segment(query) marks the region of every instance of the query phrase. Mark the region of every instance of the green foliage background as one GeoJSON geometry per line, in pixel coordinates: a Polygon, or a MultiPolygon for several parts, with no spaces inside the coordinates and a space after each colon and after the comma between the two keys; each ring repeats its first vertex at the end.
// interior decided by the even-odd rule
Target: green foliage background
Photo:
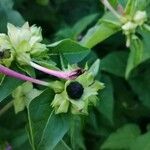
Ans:
{"type": "MultiPolygon", "coordinates": [[[[100,68],[96,78],[105,83],[105,89],[99,94],[100,100],[96,108],[91,108],[89,116],[80,118],[78,117],[71,118],[67,115],[54,117],[49,106],[49,99],[53,96],[53,92],[48,90],[44,91],[42,94],[32,101],[27,110],[15,115],[13,108],[0,117],[0,144],[4,146],[7,142],[11,144],[14,150],[28,150],[32,149],[47,150],[71,150],[69,149],[78,150],[134,150],[150,150],[150,66],[150,62],[149,58],[132,69],[132,73],[128,79],[125,78],[125,74],[130,50],[125,45],[125,38],[120,31],[114,35],[110,37],[109,36],[113,32],[106,29],[104,33],[100,31],[96,34],[94,39],[102,34],[107,34],[109,38],[103,41],[103,36],[102,38],[102,42],[93,47],[90,45],[86,45],[93,48],[90,52],[87,49],[81,53],[73,50],[71,46],[66,47],[64,42],[63,49],[65,58],[70,63],[78,63],[82,66],[88,59],[89,64],[91,64],[99,57],[101,60],[100,68]],[[27,129],[32,128],[32,135],[28,135],[27,129]],[[31,148],[30,143],[37,146],[31,148]],[[68,53],[69,50],[75,52],[72,54],[68,53]],[[28,137],[31,138],[29,143],[28,137]]],[[[7,21],[16,25],[21,25],[26,21],[28,21],[30,25],[35,24],[42,27],[44,40],[45,43],[50,43],[67,38],[77,41],[81,40],[87,32],[89,28],[93,26],[104,13],[103,5],[97,0],[13,0],[0,0],[0,32],[6,32],[7,21]]],[[[10,78],[6,78],[2,86],[0,86],[0,109],[11,100],[10,92],[23,82],[10,78]]],[[[146,50],[150,49],[150,33],[144,33],[146,50]]],[[[147,11],[149,13],[150,7],[148,4],[147,11]]],[[[115,5],[115,0],[111,2],[115,5]]],[[[150,51],[149,53],[145,56],[150,56],[150,51]]],[[[38,77],[42,78],[39,73],[38,77]]],[[[119,2],[125,3],[123,0],[119,2]]],[[[148,13],[148,18],[150,17],[148,13]]]]}

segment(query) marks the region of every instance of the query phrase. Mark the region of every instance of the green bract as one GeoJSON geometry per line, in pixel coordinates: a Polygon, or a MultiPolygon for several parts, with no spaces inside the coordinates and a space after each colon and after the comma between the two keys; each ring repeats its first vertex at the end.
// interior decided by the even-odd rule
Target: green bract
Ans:
{"type": "Polygon", "coordinates": [[[36,89],[34,89],[32,84],[28,82],[25,82],[25,83],[15,89],[12,94],[14,104],[15,112],[16,113],[17,113],[24,110],[27,105],[28,105],[31,100],[38,96],[41,92],[36,89]]]}
{"type": "Polygon", "coordinates": [[[98,100],[97,94],[98,96],[98,90],[102,89],[104,88],[104,84],[98,81],[95,81],[93,75],[89,72],[85,72],[85,73],[81,75],[74,80],[70,80],[66,81],[65,86],[64,84],[64,89],[62,92],[55,95],[54,99],[51,104],[54,109],[56,114],[62,113],[66,113],[69,111],[71,111],[72,114],[88,114],[88,106],[91,105],[96,105],[96,101],[98,100]],[[73,82],[76,82],[82,85],[84,89],[83,92],[82,96],[78,99],[73,99],[69,97],[67,92],[66,89],[69,84],[73,82]]]}
{"type": "Polygon", "coordinates": [[[0,39],[1,49],[10,49],[11,53],[13,53],[14,58],[16,59],[19,64],[24,65],[28,64],[31,59],[31,55],[32,57],[36,57],[38,56],[47,49],[45,44],[42,44],[40,43],[42,40],[41,28],[39,28],[34,25],[30,27],[27,21],[22,27],[17,27],[9,23],[8,24],[7,26],[8,30],[8,35],[4,34],[2,34],[0,35],[0,39]]]}

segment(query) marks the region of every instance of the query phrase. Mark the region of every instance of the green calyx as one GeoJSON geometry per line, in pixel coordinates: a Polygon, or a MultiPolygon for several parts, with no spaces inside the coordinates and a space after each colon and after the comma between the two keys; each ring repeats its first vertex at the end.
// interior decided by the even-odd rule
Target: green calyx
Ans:
{"type": "Polygon", "coordinates": [[[30,62],[32,57],[36,57],[39,56],[46,51],[47,51],[46,45],[41,43],[42,39],[41,28],[39,28],[35,26],[34,25],[30,27],[27,21],[22,27],[17,27],[9,23],[8,24],[7,26],[8,30],[8,35],[4,34],[0,34],[0,45],[1,45],[0,49],[10,49],[10,51],[14,54],[13,61],[14,59],[21,65],[26,65],[30,62]]]}
{"type": "Polygon", "coordinates": [[[83,114],[87,115],[88,113],[88,106],[91,105],[96,105],[96,101],[98,100],[97,94],[98,96],[98,91],[104,88],[104,84],[98,81],[94,80],[94,79],[93,75],[89,72],[85,72],[85,73],[81,75],[74,80],[70,80],[66,81],[65,86],[64,84],[64,89],[61,93],[57,93],[54,98],[54,99],[51,104],[54,109],[56,114],[63,113],[71,112],[73,114],[83,114]]]}
{"type": "Polygon", "coordinates": [[[14,104],[15,113],[17,113],[24,110],[26,106],[30,103],[31,100],[38,96],[41,92],[41,91],[36,90],[38,89],[34,89],[32,83],[26,82],[24,83],[20,86],[15,89],[12,94],[12,96],[14,104]]]}

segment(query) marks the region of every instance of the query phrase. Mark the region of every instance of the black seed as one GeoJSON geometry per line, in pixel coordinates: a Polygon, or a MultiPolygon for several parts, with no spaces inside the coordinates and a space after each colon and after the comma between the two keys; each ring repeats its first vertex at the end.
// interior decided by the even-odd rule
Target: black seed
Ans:
{"type": "Polygon", "coordinates": [[[81,98],[82,95],[84,91],[84,88],[83,87],[79,82],[75,81],[76,82],[71,82],[67,87],[66,89],[68,96],[72,99],[76,100],[80,98],[81,98]]]}

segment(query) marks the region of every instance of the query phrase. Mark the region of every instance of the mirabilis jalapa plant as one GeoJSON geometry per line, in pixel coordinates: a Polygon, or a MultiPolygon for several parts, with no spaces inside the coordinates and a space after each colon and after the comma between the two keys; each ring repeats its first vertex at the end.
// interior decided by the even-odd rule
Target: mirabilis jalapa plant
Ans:
{"type": "Polygon", "coordinates": [[[27,103],[40,94],[41,91],[34,89],[32,83],[41,85],[46,86],[54,90],[56,94],[53,101],[52,101],[51,105],[54,109],[56,114],[63,113],[67,113],[70,107],[71,113],[76,114],[88,114],[88,106],[92,104],[96,105],[97,95],[98,95],[98,91],[104,87],[102,83],[94,80],[94,77],[91,72],[89,72],[87,68],[84,70],[78,67],[69,67],[68,71],[59,71],[50,69],[43,67],[38,64],[33,62],[31,58],[41,57],[41,55],[46,55],[47,49],[47,45],[40,43],[42,40],[41,29],[34,26],[29,27],[29,23],[25,23],[22,27],[16,27],[12,24],[8,24],[8,35],[4,34],[0,34],[1,58],[0,73],[23,80],[27,82],[17,88],[12,94],[13,99],[16,113],[23,110],[27,104],[27,103]],[[36,69],[48,74],[59,78],[64,80],[60,81],[48,82],[36,79],[25,75],[8,68],[14,60],[17,64],[21,67],[25,65],[28,65],[36,69]]]}

